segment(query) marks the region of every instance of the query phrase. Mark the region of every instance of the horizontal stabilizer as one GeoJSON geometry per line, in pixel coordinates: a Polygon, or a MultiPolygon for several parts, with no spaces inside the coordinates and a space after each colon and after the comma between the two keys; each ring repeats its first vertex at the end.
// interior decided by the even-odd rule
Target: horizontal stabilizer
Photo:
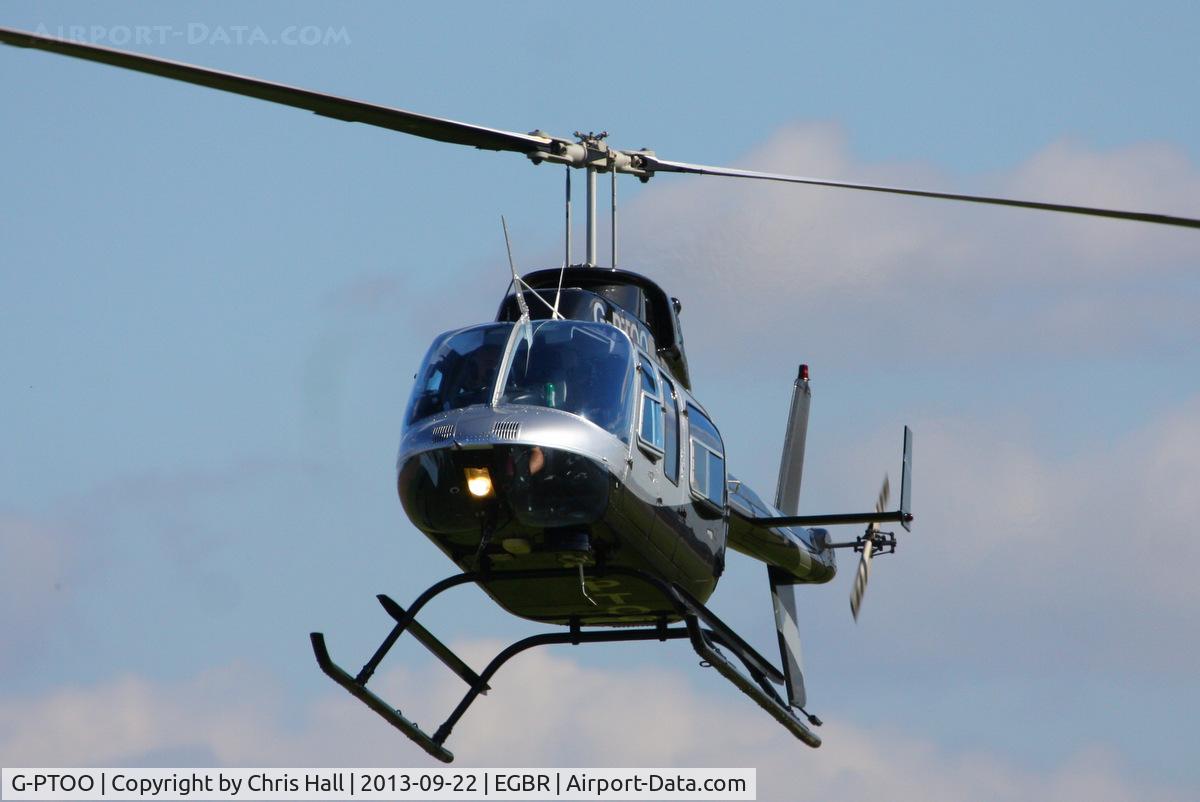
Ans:
{"type": "MultiPolygon", "coordinates": [[[[910,530],[913,517],[911,510],[912,442],[912,430],[906,426],[904,430],[904,437],[900,504],[898,510],[855,513],[805,515],[790,515],[766,517],[743,517],[753,525],[766,527],[785,527],[802,526],[806,527],[899,522],[906,530],[910,530]]],[[[732,508],[735,515],[740,513],[738,509],[732,508]]]]}
{"type": "Polygon", "coordinates": [[[837,514],[762,517],[747,519],[752,523],[759,526],[780,527],[805,526],[822,526],[892,522],[911,522],[912,515],[898,510],[890,512],[872,512],[837,514]]]}

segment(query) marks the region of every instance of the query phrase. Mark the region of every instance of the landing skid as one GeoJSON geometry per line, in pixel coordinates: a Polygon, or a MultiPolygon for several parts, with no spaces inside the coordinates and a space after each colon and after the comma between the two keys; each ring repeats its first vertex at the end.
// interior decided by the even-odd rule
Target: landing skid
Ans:
{"type": "Polygon", "coordinates": [[[668,626],[665,617],[655,625],[617,630],[583,631],[578,621],[572,621],[568,631],[536,635],[517,641],[502,651],[479,674],[414,619],[427,602],[446,590],[469,582],[554,579],[577,576],[575,569],[461,573],[440,581],[421,594],[407,611],[384,594],[377,598],[395,622],[394,627],[357,675],[351,675],[332,661],[322,633],[311,633],[310,638],[319,666],[327,675],[438,760],[448,763],[455,757],[444,745],[452,730],[478,696],[489,691],[489,681],[508,660],[523,651],[541,645],[688,639],[705,664],[712,666],[804,743],[816,748],[822,743],[771,685],[783,685],[785,676],[703,605],[680,588],[641,571],[610,566],[601,573],[631,576],[656,586],[683,621],[683,626],[668,626]],[[365,686],[398,638],[407,631],[470,686],[463,699],[431,736],[365,686]],[[741,662],[744,672],[726,655],[726,651],[741,662]]]}

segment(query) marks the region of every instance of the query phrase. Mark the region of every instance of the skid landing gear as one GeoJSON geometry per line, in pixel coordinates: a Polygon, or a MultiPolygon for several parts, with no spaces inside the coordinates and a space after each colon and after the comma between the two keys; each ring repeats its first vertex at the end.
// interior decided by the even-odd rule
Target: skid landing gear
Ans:
{"type": "Polygon", "coordinates": [[[574,569],[497,572],[467,572],[440,581],[421,594],[407,611],[385,594],[377,597],[395,623],[391,631],[357,675],[351,675],[331,660],[322,632],[310,636],[318,664],[327,675],[437,759],[449,764],[455,757],[444,745],[452,730],[476,698],[490,689],[488,682],[508,660],[523,651],[540,645],[687,639],[706,665],[711,665],[808,746],[817,747],[822,743],[771,685],[783,685],[785,676],[703,605],[681,589],[638,570],[609,566],[603,573],[631,576],[656,586],[684,625],[668,626],[665,616],[654,625],[625,629],[583,630],[577,620],[571,623],[568,631],[536,635],[517,641],[499,653],[482,672],[476,673],[462,659],[414,619],[427,602],[446,590],[470,582],[553,579],[574,576],[574,569]],[[396,640],[407,631],[469,686],[468,692],[432,736],[366,687],[367,683],[396,640]],[[726,650],[741,662],[744,672],[725,654],[726,650]]]}

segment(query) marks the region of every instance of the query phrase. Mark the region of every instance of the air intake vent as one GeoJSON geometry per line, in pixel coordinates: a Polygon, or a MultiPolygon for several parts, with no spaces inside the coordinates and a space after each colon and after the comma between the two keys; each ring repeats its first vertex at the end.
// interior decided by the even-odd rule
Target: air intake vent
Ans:
{"type": "Polygon", "coordinates": [[[432,430],[432,438],[436,440],[444,440],[453,438],[455,431],[455,424],[443,424],[434,427],[432,430]]]}
{"type": "Polygon", "coordinates": [[[520,428],[520,422],[515,420],[502,420],[495,423],[492,428],[493,437],[505,439],[515,439],[519,436],[520,428]]]}

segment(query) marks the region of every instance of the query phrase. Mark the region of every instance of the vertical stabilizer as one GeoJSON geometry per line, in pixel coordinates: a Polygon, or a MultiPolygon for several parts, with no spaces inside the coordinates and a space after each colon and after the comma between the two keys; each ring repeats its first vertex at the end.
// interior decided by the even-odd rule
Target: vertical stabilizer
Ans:
{"type": "Polygon", "coordinates": [[[776,508],[785,515],[795,515],[798,510],[811,396],[807,365],[801,365],[794,386],[788,422],[783,446],[775,504],[776,508]]]}
{"type": "MultiPolygon", "coordinates": [[[[807,365],[801,365],[794,386],[790,411],[783,446],[775,503],[776,508],[785,515],[794,515],[798,513],[811,394],[807,365]]],[[[770,588],[783,670],[785,676],[789,704],[802,709],[806,703],[801,646],[797,622],[797,610],[794,581],[786,572],[768,567],[770,588]]]]}

